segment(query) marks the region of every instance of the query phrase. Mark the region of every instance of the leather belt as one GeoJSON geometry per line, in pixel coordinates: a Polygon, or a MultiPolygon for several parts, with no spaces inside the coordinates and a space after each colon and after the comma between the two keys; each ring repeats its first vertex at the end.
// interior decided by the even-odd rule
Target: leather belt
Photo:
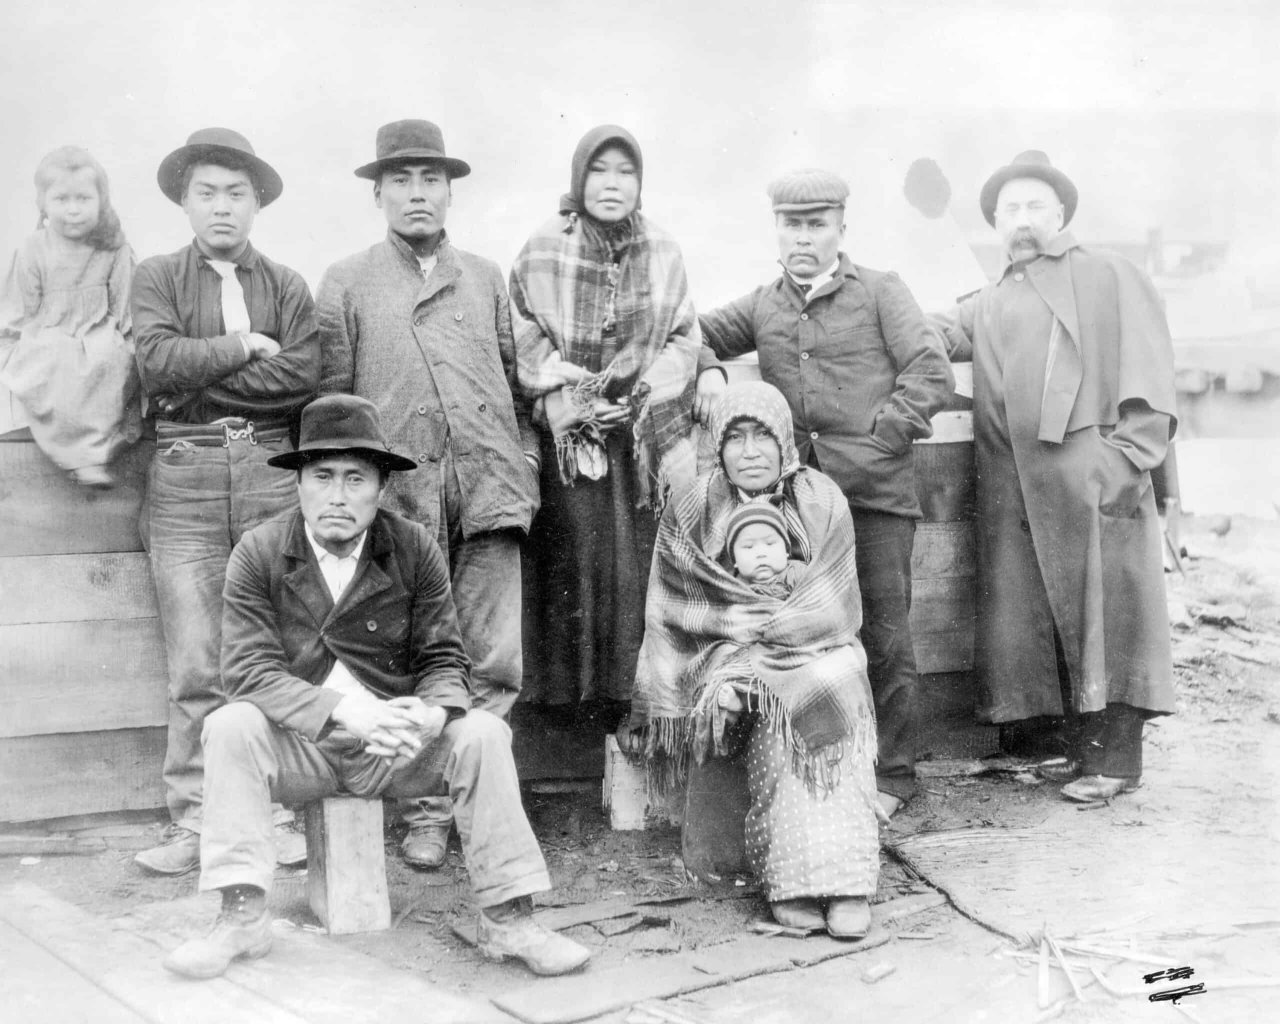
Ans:
{"type": "Polygon", "coordinates": [[[174,441],[184,441],[195,446],[208,447],[230,447],[233,442],[246,442],[251,445],[285,439],[290,435],[287,427],[274,427],[258,429],[253,421],[236,419],[213,424],[180,424],[168,422],[157,422],[156,427],[157,442],[174,441]]]}

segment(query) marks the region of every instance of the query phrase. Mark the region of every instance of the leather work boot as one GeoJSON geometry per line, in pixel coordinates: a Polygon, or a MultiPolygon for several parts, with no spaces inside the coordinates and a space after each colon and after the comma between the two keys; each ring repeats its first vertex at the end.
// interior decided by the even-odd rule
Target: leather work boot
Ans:
{"type": "Polygon", "coordinates": [[[478,915],[477,942],[480,952],[488,959],[496,961],[512,958],[520,960],[535,974],[546,976],[563,975],[581,967],[590,959],[591,951],[575,942],[550,930],[533,920],[529,897],[520,897],[494,907],[481,910],[478,915]]]}
{"type": "Polygon", "coordinates": [[[165,830],[159,845],[136,854],[134,860],[136,864],[154,873],[175,876],[185,874],[197,868],[200,862],[200,834],[177,824],[170,824],[165,830]]]}
{"type": "Polygon", "coordinates": [[[445,860],[451,823],[425,823],[412,825],[401,846],[402,859],[408,864],[416,868],[431,869],[439,868],[445,860]]]}
{"type": "Polygon", "coordinates": [[[1063,787],[1061,791],[1062,796],[1073,801],[1086,803],[1110,800],[1119,794],[1131,792],[1139,788],[1140,778],[1110,777],[1099,775],[1083,776],[1063,787]]]}
{"type": "Polygon", "coordinates": [[[863,938],[869,931],[871,923],[870,906],[867,897],[837,897],[829,900],[826,913],[826,929],[833,938],[850,939],[863,938]]]}
{"type": "Polygon", "coordinates": [[[189,940],[169,954],[163,961],[163,967],[186,978],[207,979],[222,975],[234,959],[256,959],[270,952],[272,942],[271,919],[267,911],[264,891],[248,885],[223,888],[222,911],[208,936],[189,940]]]}

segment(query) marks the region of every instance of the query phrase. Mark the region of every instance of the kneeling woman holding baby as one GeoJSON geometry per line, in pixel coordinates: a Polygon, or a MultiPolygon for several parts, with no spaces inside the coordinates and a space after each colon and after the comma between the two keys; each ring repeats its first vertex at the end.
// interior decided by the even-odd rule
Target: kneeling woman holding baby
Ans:
{"type": "Polygon", "coordinates": [[[631,718],[619,736],[647,758],[651,779],[660,788],[687,777],[689,761],[733,754],[744,743],[750,807],[745,824],[746,852],[779,924],[851,939],[865,935],[870,925],[869,896],[875,892],[879,860],[874,767],[876,733],[864,652],[858,637],[861,609],[854,555],[854,529],[846,500],[831,479],[799,464],[790,411],[782,394],[767,383],[753,382],[730,386],[713,410],[711,428],[720,465],[667,505],[659,531],[646,605],[646,630],[637,667],[631,718]]]}

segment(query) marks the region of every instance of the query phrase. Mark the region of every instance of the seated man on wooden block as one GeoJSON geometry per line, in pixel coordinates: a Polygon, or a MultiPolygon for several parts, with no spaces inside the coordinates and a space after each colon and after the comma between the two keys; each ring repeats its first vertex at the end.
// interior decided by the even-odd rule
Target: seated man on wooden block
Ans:
{"type": "Polygon", "coordinates": [[[318,399],[303,410],[299,450],[271,458],[271,465],[296,471],[300,510],[277,518],[246,534],[231,555],[224,597],[222,672],[231,703],[210,714],[204,727],[205,790],[200,889],[222,891],[222,911],[210,935],[184,943],[164,961],[167,969],[189,977],[215,977],[235,959],[263,956],[271,947],[271,928],[265,900],[275,866],[271,801],[299,804],[343,793],[369,798],[450,795],[477,902],[479,949],[490,959],[516,958],[538,974],[559,975],[583,966],[590,951],[533,921],[531,894],[551,888],[546,866],[522,807],[507,725],[485,710],[470,710],[468,661],[461,643],[445,559],[424,527],[378,507],[390,472],[417,469],[415,462],[388,450],[375,405],[359,397],[335,395],[318,399]]]}

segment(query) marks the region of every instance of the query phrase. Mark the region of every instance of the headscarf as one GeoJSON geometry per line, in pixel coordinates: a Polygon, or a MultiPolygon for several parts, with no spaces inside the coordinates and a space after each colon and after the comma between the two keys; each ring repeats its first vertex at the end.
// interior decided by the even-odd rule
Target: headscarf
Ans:
{"type": "Polygon", "coordinates": [[[719,687],[726,682],[748,692],[766,727],[784,740],[792,752],[792,770],[817,792],[836,785],[844,756],[875,757],[875,733],[865,654],[857,636],[862,612],[854,555],[854,532],[846,498],[827,476],[799,465],[787,402],[774,387],[756,382],[728,388],[712,413],[712,430],[719,449],[728,426],[746,415],[776,432],[783,452],[782,474],[775,488],[783,488],[809,549],[809,561],[797,571],[794,590],[784,597],[760,593],[735,576],[725,561],[728,522],[744,496],[720,467],[703,476],[664,512],[655,550],[646,605],[646,630],[639,657],[633,694],[632,726],[645,728],[651,785],[660,790],[684,776],[690,754],[699,761],[712,754],[713,732],[708,723],[719,687]]]}
{"type": "MultiPolygon", "coordinates": [[[[701,338],[687,284],[682,255],[676,243],[636,211],[617,225],[604,225],[581,212],[583,189],[592,158],[611,143],[624,146],[642,169],[640,146],[626,130],[609,124],[589,131],[576,148],[572,164],[570,192],[562,197],[560,214],[530,237],[513,264],[510,285],[520,387],[534,402],[561,387],[581,411],[590,410],[596,398],[630,404],[639,507],[661,507],[669,490],[694,478],[695,450],[691,437],[695,370],[701,338]],[[571,384],[562,369],[565,362],[589,370],[589,377],[571,384]]],[[[561,480],[568,484],[581,474],[596,480],[606,471],[602,425],[587,419],[556,441],[561,480]]]]}
{"type": "MultiPolygon", "coordinates": [[[[578,143],[571,162],[569,190],[560,198],[560,213],[565,214],[585,214],[584,196],[586,179],[592,162],[602,151],[611,146],[616,146],[627,151],[636,167],[638,188],[643,188],[643,156],[637,141],[626,129],[616,125],[602,125],[590,130],[578,143]]],[[[640,209],[641,197],[637,194],[636,210],[640,209]]]]}

